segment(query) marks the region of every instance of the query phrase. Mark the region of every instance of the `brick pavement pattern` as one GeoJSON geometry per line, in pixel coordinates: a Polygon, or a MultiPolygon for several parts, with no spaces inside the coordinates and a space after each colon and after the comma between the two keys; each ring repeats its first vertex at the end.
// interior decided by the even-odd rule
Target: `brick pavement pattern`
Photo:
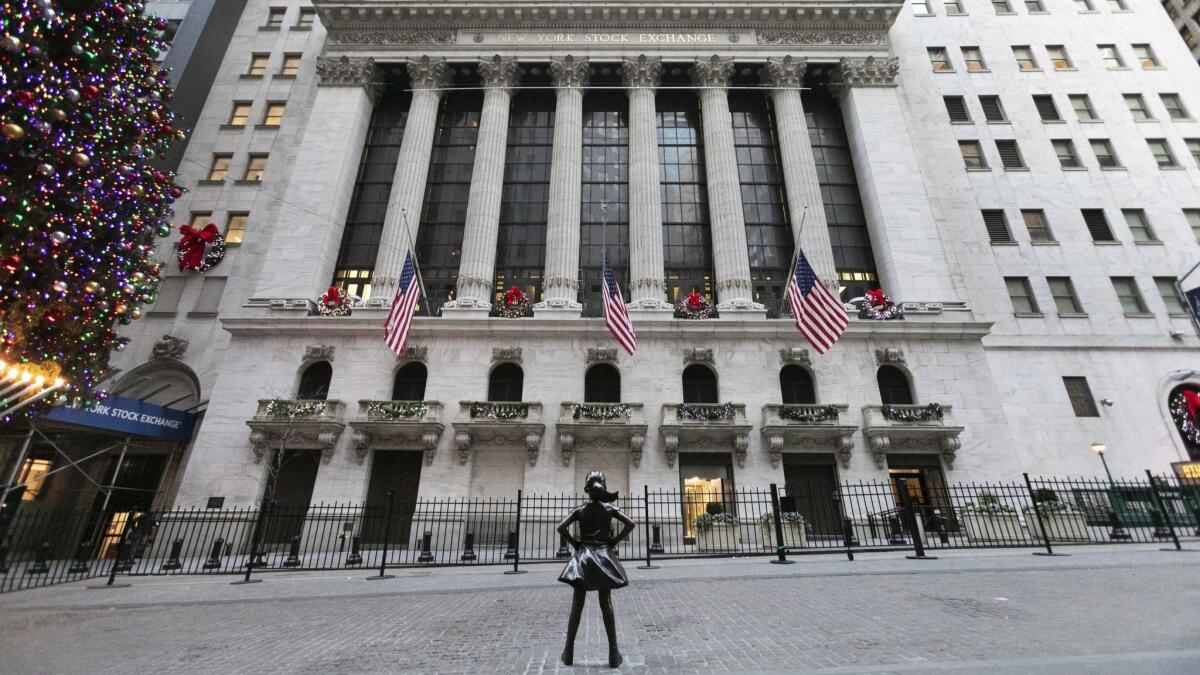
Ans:
{"type": "MultiPolygon", "coordinates": [[[[773,566],[762,560],[742,564],[713,562],[701,567],[636,572],[632,586],[613,594],[627,673],[714,673],[756,671],[917,672],[942,669],[982,672],[1057,672],[1130,672],[1154,663],[1153,672],[1186,672],[1200,664],[1200,557],[1163,553],[1093,564],[1085,557],[1032,561],[1027,553],[1005,565],[959,561],[873,562],[869,568],[843,562],[842,572],[812,573],[838,564],[773,566]]],[[[400,571],[398,579],[369,584],[355,579],[271,576],[253,589],[260,597],[245,599],[249,587],[229,587],[227,577],[192,582],[160,580],[150,603],[123,590],[44,589],[6,596],[0,606],[0,671],[16,673],[132,672],[177,673],[350,673],[379,672],[586,673],[607,671],[605,638],[594,596],[589,599],[572,669],[557,663],[570,599],[570,589],[553,581],[558,569],[540,565],[521,577],[469,575],[468,571],[400,571]],[[318,583],[329,596],[312,597],[318,583]],[[336,593],[340,583],[354,592],[336,593]],[[521,587],[502,587],[519,578],[521,587]]]]}

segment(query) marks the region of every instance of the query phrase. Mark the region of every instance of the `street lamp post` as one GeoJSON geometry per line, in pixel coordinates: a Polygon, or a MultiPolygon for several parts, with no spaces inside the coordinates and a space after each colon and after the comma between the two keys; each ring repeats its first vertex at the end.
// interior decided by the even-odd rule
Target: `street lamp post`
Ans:
{"type": "Polygon", "coordinates": [[[1127,540],[1132,539],[1130,535],[1121,524],[1115,509],[1114,500],[1116,493],[1116,486],[1106,460],[1105,456],[1107,448],[1103,443],[1095,442],[1091,444],[1091,448],[1101,459],[1110,487],[1110,491],[1108,497],[1109,504],[1108,517],[1111,528],[1110,535],[1110,540],[1127,540]]]}

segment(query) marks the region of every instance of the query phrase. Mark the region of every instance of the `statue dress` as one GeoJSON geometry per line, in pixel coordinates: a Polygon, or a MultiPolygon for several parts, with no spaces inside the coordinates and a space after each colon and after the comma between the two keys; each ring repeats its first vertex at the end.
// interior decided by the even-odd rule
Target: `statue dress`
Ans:
{"type": "Polygon", "coordinates": [[[611,590],[625,587],[628,583],[627,577],[614,549],[610,548],[611,534],[611,522],[619,509],[611,504],[599,501],[592,501],[575,509],[573,515],[579,526],[579,545],[559,576],[559,581],[587,591],[611,590]]]}

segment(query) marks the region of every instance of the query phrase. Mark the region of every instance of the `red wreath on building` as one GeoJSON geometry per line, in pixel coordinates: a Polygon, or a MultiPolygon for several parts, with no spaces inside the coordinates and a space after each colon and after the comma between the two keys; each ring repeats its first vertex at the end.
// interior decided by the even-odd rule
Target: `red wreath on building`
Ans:
{"type": "Polygon", "coordinates": [[[181,236],[178,253],[179,271],[190,270],[204,272],[218,264],[223,258],[225,254],[225,242],[215,223],[209,223],[205,228],[197,230],[189,225],[184,225],[180,227],[181,236]]]}

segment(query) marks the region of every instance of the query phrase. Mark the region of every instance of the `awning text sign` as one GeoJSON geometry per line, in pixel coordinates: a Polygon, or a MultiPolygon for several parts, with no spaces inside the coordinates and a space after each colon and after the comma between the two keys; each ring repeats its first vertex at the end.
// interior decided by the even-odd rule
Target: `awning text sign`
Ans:
{"type": "Polygon", "coordinates": [[[179,441],[190,440],[195,415],[142,401],[115,396],[110,397],[90,409],[66,407],[54,408],[43,417],[48,420],[114,432],[127,435],[179,441]]]}

